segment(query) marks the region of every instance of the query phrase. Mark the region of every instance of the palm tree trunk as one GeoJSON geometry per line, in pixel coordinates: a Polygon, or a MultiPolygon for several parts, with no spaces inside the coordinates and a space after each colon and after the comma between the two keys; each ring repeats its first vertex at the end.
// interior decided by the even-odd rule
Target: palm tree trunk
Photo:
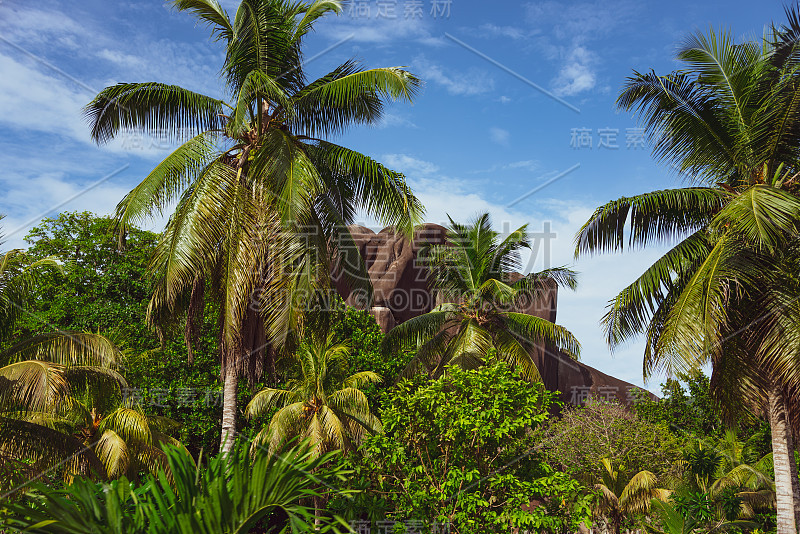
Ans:
{"type": "MultiPolygon", "coordinates": [[[[791,465],[791,476],[793,492],[793,496],[795,515],[795,521],[800,523],[800,481],[798,477],[797,463],[795,459],[796,444],[794,442],[794,432],[792,428],[792,419],[790,415],[789,402],[789,397],[783,394],[784,403],[784,407],[787,414],[788,440],[788,448],[791,465]]],[[[798,532],[800,532],[800,526],[798,526],[798,532]]]]}
{"type": "Polygon", "coordinates": [[[319,530],[321,523],[323,500],[321,496],[317,495],[313,497],[315,512],[314,510],[315,517],[314,522],[315,530],[319,530]]]}
{"type": "Polygon", "coordinates": [[[223,397],[221,437],[220,452],[226,454],[231,451],[235,440],[236,430],[237,395],[238,385],[238,373],[236,367],[236,361],[231,358],[224,373],[223,384],[223,397]]]}
{"type": "Polygon", "coordinates": [[[777,517],[777,534],[797,534],[795,507],[795,486],[793,482],[793,471],[795,480],[797,476],[791,443],[791,430],[788,423],[784,394],[781,385],[774,384],[768,393],[768,418],[771,430],[775,482],[777,517]]]}

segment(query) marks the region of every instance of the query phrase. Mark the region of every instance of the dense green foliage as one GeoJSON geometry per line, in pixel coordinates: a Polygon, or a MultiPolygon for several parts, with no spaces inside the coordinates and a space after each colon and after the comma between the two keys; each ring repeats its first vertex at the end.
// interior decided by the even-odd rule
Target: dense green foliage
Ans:
{"type": "Polygon", "coordinates": [[[432,382],[421,379],[401,382],[391,393],[381,410],[386,435],[372,436],[356,455],[349,456],[350,466],[356,471],[355,484],[367,492],[350,505],[349,514],[362,521],[417,522],[434,531],[450,524],[454,532],[484,533],[497,532],[513,527],[559,531],[576,528],[579,522],[590,520],[590,497],[584,495],[580,484],[565,474],[553,470],[541,460],[540,445],[532,432],[547,419],[554,396],[540,385],[520,380],[508,366],[500,364],[467,371],[451,366],[445,375],[432,382]]]}
{"type": "MultiPolygon", "coordinates": [[[[640,418],[649,422],[667,426],[676,436],[686,438],[720,440],[725,438],[728,427],[723,420],[722,410],[717,400],[713,397],[709,378],[702,371],[697,370],[687,373],[681,373],[675,379],[668,378],[662,386],[662,397],[656,401],[644,395],[634,403],[634,411],[640,418]]],[[[755,461],[771,451],[769,423],[761,419],[742,417],[736,428],[737,437],[747,443],[749,459],[755,461]]]]}
{"type": "Polygon", "coordinates": [[[27,252],[34,259],[56,256],[63,264],[63,272],[52,271],[42,278],[37,287],[36,299],[31,311],[21,322],[19,330],[21,337],[52,329],[52,325],[64,329],[80,331],[106,331],[123,327],[127,338],[137,343],[133,348],[140,350],[151,348],[153,336],[143,324],[151,287],[144,274],[158,234],[133,228],[127,235],[127,245],[120,250],[113,236],[113,220],[84,213],[63,213],[54,218],[45,218],[25,236],[30,246],[27,252]]]}
{"type": "Polygon", "coordinates": [[[371,384],[364,388],[371,407],[378,413],[382,404],[382,400],[394,384],[400,373],[414,355],[412,351],[403,351],[387,354],[381,351],[381,344],[384,338],[373,316],[366,312],[343,305],[336,307],[332,317],[332,331],[337,341],[349,340],[351,351],[347,370],[349,374],[362,370],[372,370],[384,379],[378,384],[371,384]]]}
{"type": "Polygon", "coordinates": [[[709,379],[700,370],[687,373],[679,374],[677,378],[668,378],[662,386],[662,398],[657,401],[645,396],[635,401],[635,411],[638,416],[653,423],[660,423],[669,427],[671,431],[681,435],[696,436],[720,437],[724,431],[724,425],[721,425],[721,410],[717,402],[711,396],[709,379]]]}
{"type": "Polygon", "coordinates": [[[226,50],[222,71],[232,103],[159,83],[122,83],[102,91],[86,108],[95,141],[106,142],[128,127],[144,132],[192,130],[194,135],[154,169],[118,206],[116,219],[73,212],[46,219],[27,236],[30,250],[3,253],[0,274],[0,492],[0,526],[34,532],[192,533],[347,530],[344,517],[357,532],[485,534],[504,531],[573,532],[589,525],[612,533],[641,528],[659,534],[698,534],[724,531],[796,534],[800,500],[795,439],[800,423],[800,304],[800,248],[797,235],[800,224],[800,8],[788,9],[788,26],[770,28],[763,43],[736,43],[729,33],[694,34],[677,53],[685,68],[665,75],[634,73],[619,96],[618,105],[641,115],[658,157],[672,163],[699,183],[616,200],[599,207],[577,234],[576,254],[611,252],[672,238],[677,244],[611,301],[603,322],[610,346],[645,334],[644,375],[663,369],[671,375],[659,400],[641,396],[632,407],[596,399],[561,411],[555,393],[544,389],[531,350],[545,342],[576,358],[580,344],[567,329],[519,310],[543,292],[576,285],[576,273],[563,267],[519,276],[521,251],[532,246],[525,225],[501,238],[485,213],[466,225],[451,220],[445,244],[421,247],[440,305],[383,335],[372,317],[326,296],[337,260],[358,266],[344,275],[353,289],[370,289],[347,227],[361,209],[409,234],[423,209],[401,175],[358,153],[321,139],[356,124],[377,124],[386,100],[412,99],[421,81],[400,67],[363,70],[351,60],[309,85],[303,71],[302,42],[319,18],[342,10],[340,1],[245,0],[232,19],[215,0],[173,0],[172,5],[208,24],[226,50]],[[176,202],[175,213],[159,236],[133,226],[176,202]],[[710,363],[712,378],[699,371],[710,363]]]}
{"type": "MultiPolygon", "coordinates": [[[[171,328],[164,330],[162,339],[144,321],[151,288],[146,269],[158,236],[151,232],[129,228],[124,248],[119,248],[113,219],[86,213],[65,213],[53,218],[46,218],[26,236],[30,261],[52,256],[64,259],[63,272],[51,271],[41,277],[29,314],[23,315],[14,338],[18,340],[37,333],[59,330],[99,330],[108,334],[125,349],[127,359],[122,372],[131,388],[125,393],[129,399],[140,402],[146,413],[167,417],[181,423],[174,435],[196,456],[202,449],[207,454],[217,449],[222,398],[219,377],[218,340],[213,333],[217,318],[213,304],[207,304],[198,341],[194,347],[194,364],[189,364],[182,330],[171,328]]],[[[383,336],[372,315],[345,306],[340,302],[333,313],[332,330],[340,343],[349,339],[352,349],[348,364],[351,374],[363,369],[373,370],[382,376],[394,377],[407,362],[403,353],[385,359],[379,349],[383,336]]],[[[379,406],[378,394],[393,383],[391,378],[379,384],[369,386],[366,390],[371,406],[379,406]]],[[[260,429],[262,422],[259,418],[250,422],[242,416],[244,434],[260,429]]],[[[251,395],[250,388],[242,385],[239,392],[240,404],[244,408],[251,395]]],[[[254,390],[264,384],[254,384],[254,390]]]]}
{"type": "Polygon", "coordinates": [[[183,334],[175,329],[166,331],[163,340],[147,326],[145,318],[152,285],[147,277],[146,270],[158,236],[154,233],[132,228],[128,229],[125,246],[120,248],[114,230],[114,219],[84,213],[63,213],[54,218],[46,218],[27,235],[26,240],[30,245],[28,252],[32,260],[53,256],[62,259],[62,272],[52,271],[42,276],[28,314],[23,316],[14,339],[23,339],[34,334],[63,330],[102,331],[122,347],[127,357],[122,373],[130,386],[123,396],[141,404],[147,413],[168,417],[182,424],[174,435],[195,455],[201,450],[214,451],[218,440],[220,408],[219,368],[217,342],[212,332],[216,319],[216,312],[209,306],[203,318],[203,333],[195,350],[195,365],[188,365],[183,334]]]}

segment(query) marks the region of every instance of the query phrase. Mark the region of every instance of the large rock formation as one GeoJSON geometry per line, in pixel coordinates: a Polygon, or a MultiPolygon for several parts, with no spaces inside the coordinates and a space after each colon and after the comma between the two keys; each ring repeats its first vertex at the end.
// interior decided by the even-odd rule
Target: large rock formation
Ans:
{"type": "MultiPolygon", "coordinates": [[[[388,227],[377,233],[362,226],[351,226],[350,230],[356,245],[364,259],[374,292],[369,309],[384,332],[407,320],[432,310],[437,305],[435,293],[430,290],[428,283],[428,269],[418,257],[419,248],[426,243],[441,244],[445,242],[446,228],[435,224],[426,224],[417,230],[412,242],[388,227]]],[[[630,403],[633,385],[603,373],[587,365],[573,360],[551,346],[543,345],[535,348],[533,356],[547,389],[561,391],[561,400],[566,403],[581,404],[591,396],[619,400],[624,403],[630,403]]],[[[553,283],[550,288],[544,292],[525,309],[520,311],[556,322],[558,287],[553,283]]],[[[336,276],[335,280],[338,290],[348,304],[363,309],[368,307],[362,294],[352,291],[341,276],[336,276]]]]}

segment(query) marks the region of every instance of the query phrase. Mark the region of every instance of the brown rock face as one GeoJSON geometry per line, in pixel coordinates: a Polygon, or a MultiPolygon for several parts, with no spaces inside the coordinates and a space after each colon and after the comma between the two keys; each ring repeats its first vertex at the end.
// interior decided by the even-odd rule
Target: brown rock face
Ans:
{"type": "MultiPolygon", "coordinates": [[[[420,247],[427,243],[440,244],[445,242],[446,228],[435,224],[425,224],[415,232],[413,243],[388,227],[376,233],[362,226],[351,226],[350,230],[355,243],[364,259],[374,290],[373,300],[369,308],[384,333],[406,320],[431,311],[436,305],[436,295],[429,289],[427,268],[417,257],[420,247]]],[[[551,346],[543,345],[535,348],[533,356],[546,387],[561,392],[561,400],[566,403],[582,404],[591,396],[630,403],[633,385],[603,373],[589,366],[571,359],[551,346]]],[[[543,293],[525,309],[519,311],[555,322],[556,318],[558,288],[554,282],[551,287],[543,293]]],[[[368,306],[363,296],[351,290],[341,277],[337,275],[335,282],[338,291],[349,305],[362,309],[368,306]]]]}

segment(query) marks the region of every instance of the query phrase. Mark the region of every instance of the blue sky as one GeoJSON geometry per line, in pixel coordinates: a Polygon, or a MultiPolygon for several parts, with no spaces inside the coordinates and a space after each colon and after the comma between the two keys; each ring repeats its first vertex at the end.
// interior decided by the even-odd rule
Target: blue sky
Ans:
{"type": "MultiPolygon", "coordinates": [[[[635,117],[616,110],[614,101],[626,77],[635,69],[667,73],[678,66],[673,59],[676,46],[693,30],[728,29],[739,39],[759,39],[766,23],[784,20],[780,1],[711,1],[704,2],[592,1],[479,2],[471,0],[373,0],[353,2],[340,16],[321,20],[307,43],[308,75],[320,75],[352,57],[369,66],[406,66],[426,83],[414,104],[391,104],[380,127],[356,129],[336,140],[402,170],[427,208],[427,221],[465,220],[480,212],[490,211],[497,227],[515,228],[527,222],[532,232],[555,234],[527,262],[528,271],[551,265],[570,265],[581,273],[580,289],[560,294],[558,320],[576,334],[583,345],[583,362],[641,386],[642,343],[632,343],[610,354],[598,323],[606,303],[657,257],[659,249],[573,260],[573,234],[599,204],[623,196],[681,185],[681,177],[653,161],[649,148],[639,144],[635,117]]],[[[115,2],[92,0],[78,2],[1,0],[0,5],[0,185],[0,213],[5,213],[6,247],[24,246],[23,236],[39,218],[66,210],[89,210],[106,215],[170,148],[159,139],[130,138],[99,148],[92,143],[80,109],[103,87],[119,82],[161,81],[217,96],[225,96],[218,74],[223,51],[189,15],[175,12],[159,1],[115,2]]],[[[660,378],[654,377],[646,386],[657,392],[660,378]]],[[[224,7],[233,10],[236,2],[224,1],[224,7]]]]}

